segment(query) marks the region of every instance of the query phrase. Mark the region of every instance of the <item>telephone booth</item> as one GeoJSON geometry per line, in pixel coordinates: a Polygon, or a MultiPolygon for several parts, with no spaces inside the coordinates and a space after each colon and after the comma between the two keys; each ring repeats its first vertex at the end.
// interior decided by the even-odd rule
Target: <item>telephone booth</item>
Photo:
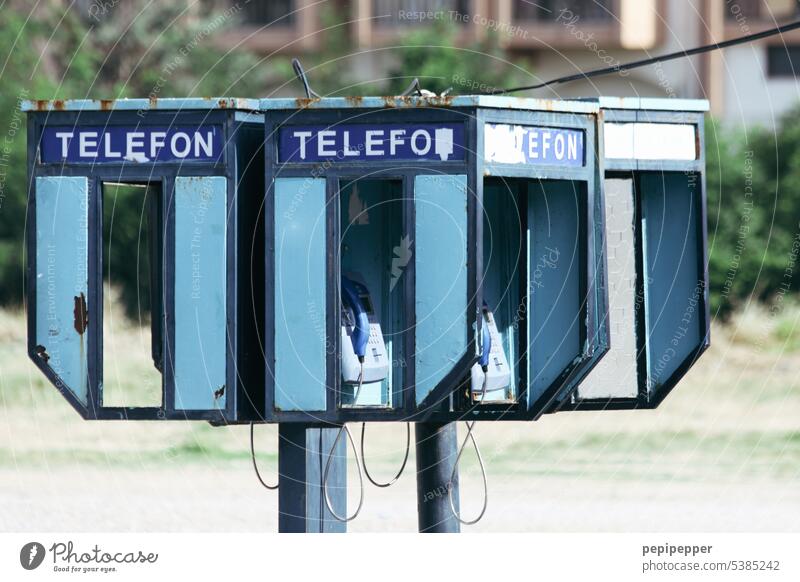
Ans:
{"type": "Polygon", "coordinates": [[[704,114],[708,109],[707,101],[639,98],[599,98],[603,134],[600,164],[604,175],[607,253],[609,273],[609,316],[611,351],[572,395],[553,404],[550,411],[578,409],[656,408],[710,344],[710,326],[707,245],[704,139],[704,114]]]}
{"type": "Polygon", "coordinates": [[[608,349],[607,305],[603,248],[605,210],[597,163],[597,103],[475,96],[439,97],[268,99],[260,101],[265,117],[265,296],[263,338],[265,350],[265,419],[274,422],[320,422],[481,419],[526,420],[537,418],[554,400],[566,398],[608,349]],[[361,374],[352,356],[362,335],[361,374]],[[356,319],[369,317],[369,334],[360,332],[356,319]],[[472,390],[477,364],[481,397],[472,390]]]}
{"type": "Polygon", "coordinates": [[[202,419],[217,423],[260,419],[263,406],[263,359],[258,339],[262,317],[263,264],[260,251],[253,249],[254,241],[264,239],[257,223],[263,201],[263,119],[256,100],[224,99],[142,99],[107,101],[27,101],[29,174],[27,294],[30,357],[75,409],[86,419],[202,419]],[[149,321],[150,334],[128,345],[115,345],[113,302],[115,273],[134,264],[140,322],[149,321]],[[114,352],[144,352],[142,367],[120,369],[121,360],[108,356],[114,352]],[[132,395],[112,393],[120,378],[134,386],[132,395]],[[124,206],[138,221],[133,226],[118,218],[124,206]],[[117,244],[127,245],[120,261],[113,248],[117,244]]]}

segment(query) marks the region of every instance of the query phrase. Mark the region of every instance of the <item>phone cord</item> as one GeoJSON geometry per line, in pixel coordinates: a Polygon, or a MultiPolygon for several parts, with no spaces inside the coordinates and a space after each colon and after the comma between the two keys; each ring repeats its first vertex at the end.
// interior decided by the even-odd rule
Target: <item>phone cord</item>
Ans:
{"type": "Polygon", "coordinates": [[[360,446],[361,456],[361,460],[364,472],[368,480],[375,486],[381,488],[386,488],[396,483],[404,471],[409,457],[410,449],[410,423],[406,423],[406,428],[407,438],[404,458],[400,467],[400,468],[394,477],[389,482],[378,482],[372,478],[367,467],[365,451],[365,441],[366,421],[362,425],[360,446]]]}
{"type": "Polygon", "coordinates": [[[263,487],[269,490],[277,490],[280,484],[271,485],[267,484],[262,477],[259,470],[257,463],[255,454],[254,439],[254,424],[252,421],[250,424],[250,449],[252,462],[255,473],[259,481],[263,487]]]}
{"type": "MultiPolygon", "coordinates": [[[[467,433],[460,447],[453,467],[448,485],[448,496],[452,513],[459,522],[464,525],[473,525],[479,522],[485,514],[488,504],[488,481],[485,467],[480,450],[473,434],[473,429],[476,421],[466,421],[467,433]],[[484,492],[482,509],[475,519],[469,520],[463,519],[456,508],[453,497],[454,481],[462,455],[469,439],[471,440],[477,456],[481,471],[484,492]]],[[[485,373],[483,388],[478,405],[482,403],[486,395],[487,379],[485,373]]]]}
{"type": "MultiPolygon", "coordinates": [[[[364,500],[364,483],[361,464],[353,437],[347,425],[343,424],[340,428],[328,455],[323,475],[323,482],[322,486],[324,499],[327,509],[336,520],[345,523],[353,520],[358,516],[362,508],[364,500]],[[329,496],[327,484],[332,460],[339,441],[343,433],[346,433],[355,456],[356,464],[358,470],[360,494],[358,505],[354,513],[350,516],[341,516],[337,514],[333,508],[329,496]]],[[[358,386],[354,396],[354,401],[357,401],[362,387],[363,379],[363,362],[361,362],[361,368],[358,381],[358,386]]]]}

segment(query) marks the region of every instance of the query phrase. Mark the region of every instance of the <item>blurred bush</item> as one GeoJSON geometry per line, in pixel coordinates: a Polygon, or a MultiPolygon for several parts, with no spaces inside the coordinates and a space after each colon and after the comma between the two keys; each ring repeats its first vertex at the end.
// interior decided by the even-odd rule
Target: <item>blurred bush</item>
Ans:
{"type": "Polygon", "coordinates": [[[743,307],[750,301],[766,302],[776,308],[800,289],[800,267],[797,263],[800,249],[800,107],[784,115],[775,131],[762,128],[752,129],[746,132],[740,128],[723,127],[710,120],[706,125],[706,147],[709,230],[709,266],[711,282],[712,313],[727,319],[733,310],[743,307]]]}

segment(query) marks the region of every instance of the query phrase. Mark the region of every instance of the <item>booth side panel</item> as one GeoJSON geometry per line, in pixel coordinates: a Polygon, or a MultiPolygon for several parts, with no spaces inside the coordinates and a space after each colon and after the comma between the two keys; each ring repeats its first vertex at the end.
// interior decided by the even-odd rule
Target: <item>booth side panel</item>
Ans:
{"type": "Polygon", "coordinates": [[[224,410],[226,399],[226,321],[226,272],[227,179],[223,177],[176,177],[175,182],[175,231],[176,235],[175,256],[174,312],[175,316],[175,397],[174,410],[224,410]]]}
{"type": "Polygon", "coordinates": [[[88,301],[88,179],[84,177],[37,177],[36,182],[36,290],[37,304],[35,334],[35,355],[48,366],[57,377],[56,383],[59,388],[69,390],[82,405],[89,406],[88,345],[87,325],[90,309],[96,309],[88,301]]]}
{"type": "Polygon", "coordinates": [[[274,189],[275,294],[274,305],[274,351],[275,355],[274,406],[277,411],[326,411],[326,358],[328,354],[326,331],[327,312],[326,231],[326,179],[296,178],[276,178],[274,189]]]}
{"type": "Polygon", "coordinates": [[[468,350],[468,286],[467,267],[468,247],[467,232],[468,208],[467,175],[421,175],[415,177],[415,209],[416,215],[414,249],[416,275],[415,306],[416,312],[415,381],[417,406],[421,403],[447,375],[468,350]]]}
{"type": "Polygon", "coordinates": [[[582,351],[583,295],[581,287],[581,239],[578,235],[582,200],[580,182],[532,182],[528,188],[528,246],[529,262],[528,285],[529,316],[528,321],[529,355],[529,379],[528,402],[531,407],[572,363],[580,358],[582,351]]]}
{"type": "Polygon", "coordinates": [[[700,228],[697,176],[689,173],[674,172],[670,173],[644,173],[640,175],[642,203],[642,222],[644,267],[647,280],[663,282],[657,285],[646,285],[646,309],[648,390],[651,394],[658,391],[702,342],[701,316],[704,288],[702,271],[703,265],[697,251],[700,228]]]}

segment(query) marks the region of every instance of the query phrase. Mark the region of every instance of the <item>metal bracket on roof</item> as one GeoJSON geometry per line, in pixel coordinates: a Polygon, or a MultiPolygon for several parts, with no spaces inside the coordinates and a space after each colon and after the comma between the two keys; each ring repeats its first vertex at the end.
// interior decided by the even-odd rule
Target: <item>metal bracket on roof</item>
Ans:
{"type": "Polygon", "coordinates": [[[320,98],[320,95],[311,89],[308,81],[307,76],[300,62],[297,58],[292,58],[292,65],[296,75],[303,85],[307,98],[320,98]]]}

